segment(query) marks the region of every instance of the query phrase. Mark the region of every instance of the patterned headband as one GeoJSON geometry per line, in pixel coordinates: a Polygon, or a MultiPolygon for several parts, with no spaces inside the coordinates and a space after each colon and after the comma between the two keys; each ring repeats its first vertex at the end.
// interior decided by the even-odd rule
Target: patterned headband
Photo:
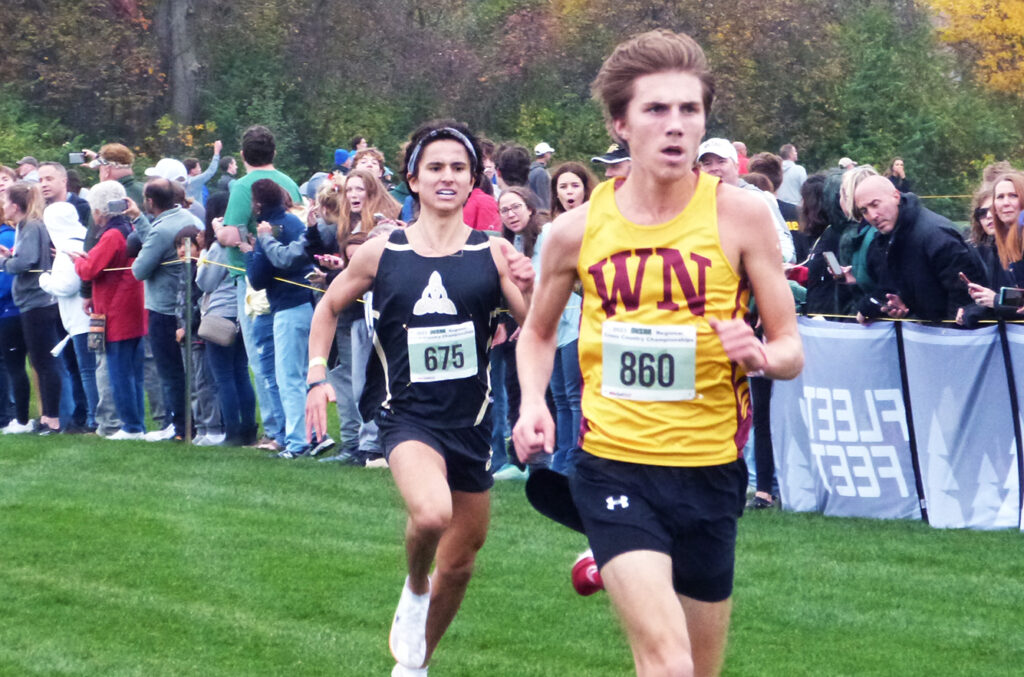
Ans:
{"type": "Polygon", "coordinates": [[[444,134],[446,138],[453,138],[464,145],[471,159],[471,164],[472,172],[475,174],[478,162],[477,155],[470,140],[462,133],[456,129],[449,127],[444,127],[430,132],[426,135],[418,142],[409,156],[409,161],[407,165],[407,171],[411,176],[416,174],[416,168],[420,153],[426,144],[444,134]]]}

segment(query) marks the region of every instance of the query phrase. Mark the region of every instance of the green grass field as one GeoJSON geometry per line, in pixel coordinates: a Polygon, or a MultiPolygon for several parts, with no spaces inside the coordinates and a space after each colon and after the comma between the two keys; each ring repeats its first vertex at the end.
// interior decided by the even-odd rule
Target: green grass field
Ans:
{"type": "MultiPolygon", "coordinates": [[[[115,443],[92,437],[7,437],[0,440],[0,675],[346,675],[388,675],[393,664],[385,640],[403,579],[402,509],[387,471],[338,467],[306,460],[274,461],[253,450],[193,448],[167,444],[115,443]]],[[[726,675],[1021,675],[1024,668],[1024,535],[1016,532],[945,532],[918,523],[845,520],[762,511],[741,519],[735,604],[726,675]]],[[[632,660],[604,594],[579,598],[569,584],[569,565],[584,545],[579,537],[532,512],[517,482],[494,490],[492,528],[463,608],[438,651],[430,672],[437,676],[604,676],[632,674],[632,660]]]]}

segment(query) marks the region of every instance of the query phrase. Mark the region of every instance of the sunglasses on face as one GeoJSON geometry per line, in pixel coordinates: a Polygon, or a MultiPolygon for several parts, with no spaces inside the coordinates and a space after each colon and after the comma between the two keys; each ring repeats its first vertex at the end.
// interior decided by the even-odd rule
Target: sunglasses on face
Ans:
{"type": "Polygon", "coordinates": [[[979,208],[975,209],[974,214],[975,218],[980,220],[989,216],[991,208],[987,207],[983,208],[979,208]]]}

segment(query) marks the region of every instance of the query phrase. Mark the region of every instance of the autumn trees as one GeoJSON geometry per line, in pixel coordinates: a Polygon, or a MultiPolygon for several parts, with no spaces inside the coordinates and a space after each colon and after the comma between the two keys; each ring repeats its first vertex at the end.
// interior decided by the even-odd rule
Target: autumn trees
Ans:
{"type": "Polygon", "coordinates": [[[515,138],[531,144],[544,138],[558,148],[560,158],[588,156],[608,143],[597,107],[589,100],[589,84],[604,57],[625,36],[657,26],[690,32],[705,48],[718,78],[718,98],[709,124],[711,132],[744,140],[753,152],[794,141],[811,169],[833,164],[842,154],[881,165],[895,155],[904,156],[919,188],[928,191],[963,191],[976,177],[983,161],[1019,157],[1023,143],[1017,118],[1024,64],[1024,1],[960,0],[704,0],[699,3],[670,0],[264,0],[201,1],[193,0],[7,0],[0,14],[0,155],[56,153],[61,143],[77,136],[90,144],[122,138],[151,156],[206,144],[218,135],[228,141],[253,121],[270,125],[279,136],[279,164],[299,175],[328,163],[333,151],[355,133],[367,134],[392,160],[408,130],[427,117],[454,115],[497,139],[515,138]]]}

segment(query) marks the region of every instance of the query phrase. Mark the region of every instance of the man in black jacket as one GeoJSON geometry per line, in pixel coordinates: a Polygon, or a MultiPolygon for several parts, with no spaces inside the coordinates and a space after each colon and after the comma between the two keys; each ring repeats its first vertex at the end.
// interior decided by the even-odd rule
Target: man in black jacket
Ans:
{"type": "Polygon", "coordinates": [[[928,321],[954,320],[958,308],[972,303],[965,283],[958,278],[961,271],[971,280],[988,278],[978,256],[966,245],[958,229],[948,220],[924,207],[917,196],[911,193],[901,195],[884,176],[868,176],[856,186],[854,193],[855,217],[868,221],[879,233],[872,243],[868,255],[868,270],[879,282],[883,294],[865,298],[859,307],[858,320],[863,321],[885,315],[894,318],[912,317],[928,321]]]}

